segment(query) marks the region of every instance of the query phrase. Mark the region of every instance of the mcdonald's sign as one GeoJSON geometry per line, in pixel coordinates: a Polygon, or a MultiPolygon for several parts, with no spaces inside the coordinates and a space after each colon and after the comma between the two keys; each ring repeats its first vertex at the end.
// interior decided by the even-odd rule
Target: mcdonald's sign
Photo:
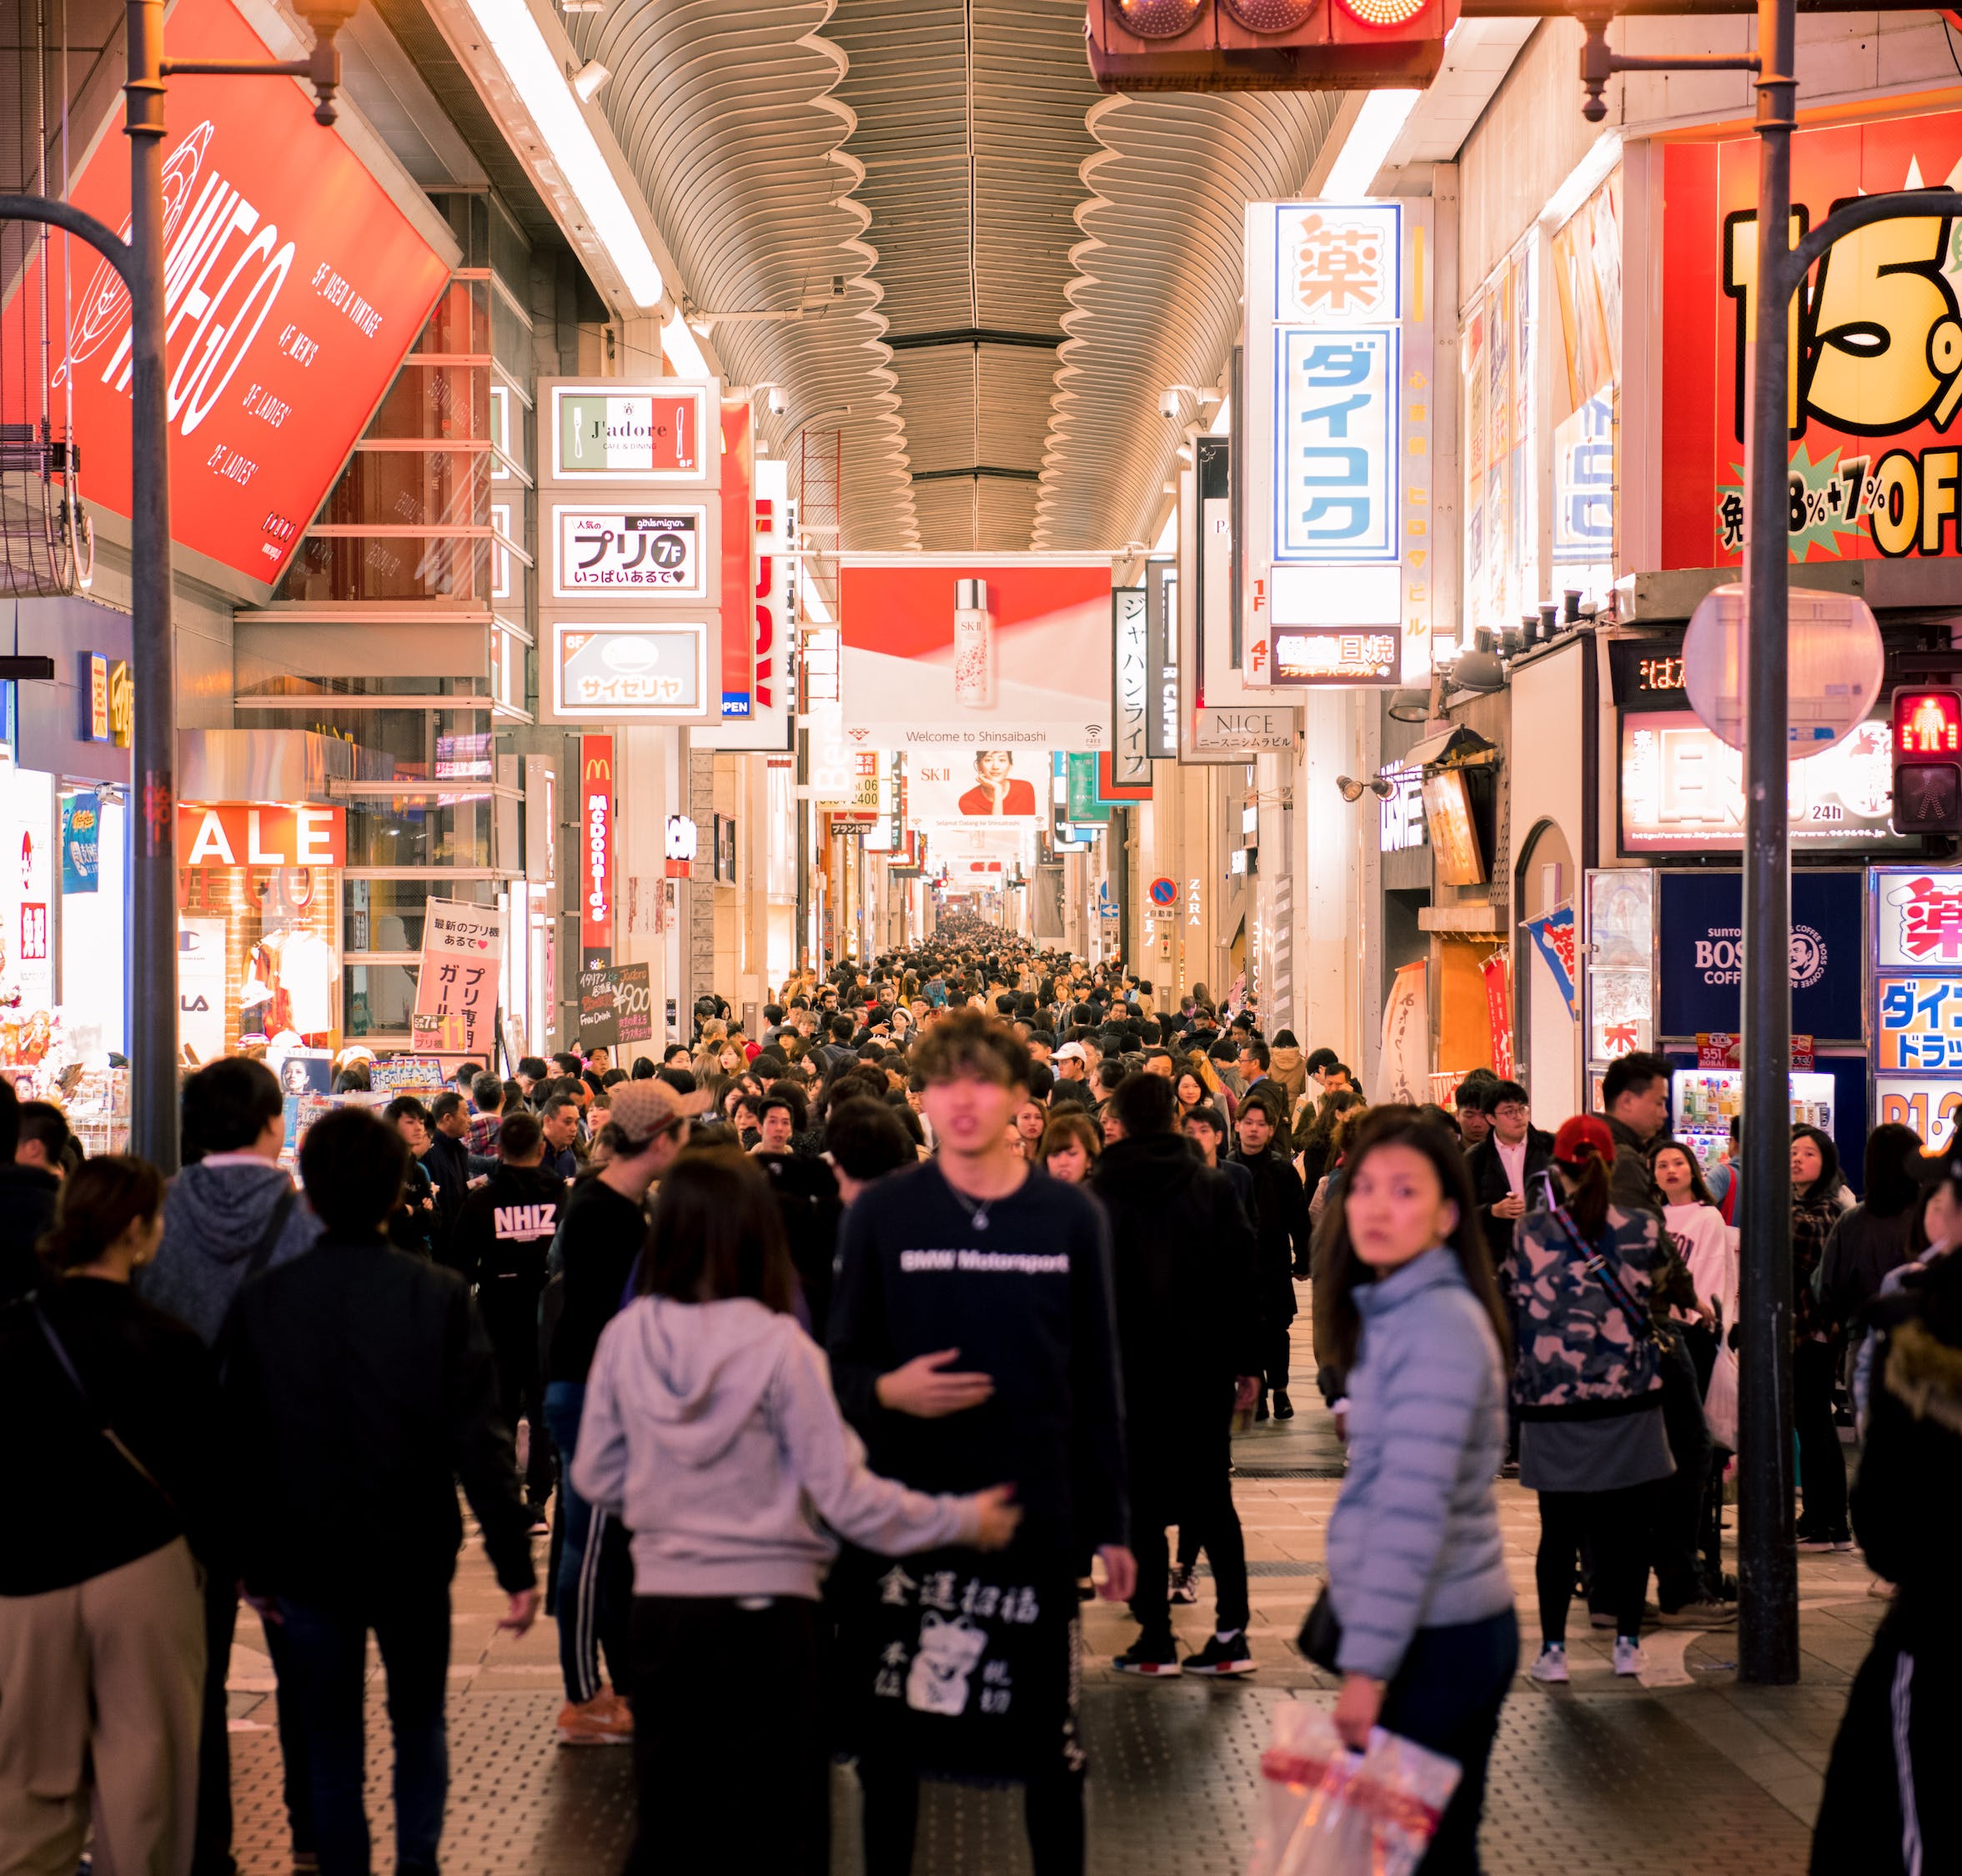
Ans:
{"type": "Polygon", "coordinates": [[[602,962],[610,961],[613,943],[616,830],[614,808],[614,738],[608,734],[580,737],[581,900],[581,951],[589,964],[598,953],[602,962]]]}

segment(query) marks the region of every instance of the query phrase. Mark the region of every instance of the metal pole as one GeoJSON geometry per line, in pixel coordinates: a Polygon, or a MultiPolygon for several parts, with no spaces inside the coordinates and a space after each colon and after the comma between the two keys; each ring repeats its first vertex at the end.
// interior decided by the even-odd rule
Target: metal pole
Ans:
{"type": "Polygon", "coordinates": [[[1795,0],[1759,0],[1757,132],[1760,138],[1757,313],[1746,440],[1749,482],[1746,574],[1746,811],[1743,879],[1743,1040],[1739,1557],[1739,1677],[1746,1683],[1785,1685],[1799,1679],[1791,1380],[1793,1297],[1789,1235],[1789,876],[1788,831],[1788,469],[1789,334],[1786,282],[1789,238],[1790,140],[1794,110],[1795,0]]]}
{"type": "Polygon", "coordinates": [[[168,1173],[177,1168],[178,1156],[176,802],[174,785],[175,668],[165,383],[162,142],[163,132],[163,0],[127,0],[126,129],[131,141],[132,551],[133,804],[128,819],[130,919],[125,985],[132,1079],[133,1151],[168,1173]]]}

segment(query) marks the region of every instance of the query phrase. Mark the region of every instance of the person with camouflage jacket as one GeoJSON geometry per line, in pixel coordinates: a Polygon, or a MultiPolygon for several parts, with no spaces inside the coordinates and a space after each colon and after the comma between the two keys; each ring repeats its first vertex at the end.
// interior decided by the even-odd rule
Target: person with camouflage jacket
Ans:
{"type": "Polygon", "coordinates": [[[1596,1601],[1615,1616],[1614,1672],[1634,1676],[1643,1666],[1639,1636],[1647,1575],[1647,1532],[1654,1487],[1674,1472],[1663,1419],[1663,1370],[1649,1317],[1653,1281],[1669,1253],[1658,1216],[1609,1203],[1609,1168],[1617,1157],[1615,1140],[1598,1117],[1573,1116],[1554,1136],[1551,1206],[1528,1213],[1516,1224],[1506,1276],[1518,1337],[1511,1388],[1521,1423],[1520,1483],[1539,1492],[1541,1532],[1536,1568],[1543,1648],[1530,1673],[1543,1683],[1568,1680],[1564,1637],[1578,1555],[1585,1542],[1593,1555],[1596,1601]]]}

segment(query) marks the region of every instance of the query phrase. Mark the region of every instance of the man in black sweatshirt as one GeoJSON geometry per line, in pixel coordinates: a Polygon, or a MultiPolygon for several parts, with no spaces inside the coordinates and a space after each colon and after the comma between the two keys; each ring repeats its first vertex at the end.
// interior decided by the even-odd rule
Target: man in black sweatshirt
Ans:
{"type": "Polygon", "coordinates": [[[1137,1558],[1137,1589],[1132,1605],[1142,1630],[1134,1646],[1115,1660],[1120,1672],[1172,1677],[1182,1672],[1170,1621],[1167,1524],[1197,1537],[1211,1559],[1217,1593],[1214,1637],[1182,1664],[1183,1671],[1210,1675],[1244,1674],[1255,1666],[1246,1639],[1250,1613],[1243,1538],[1231,1495],[1229,1443],[1235,1405],[1251,1407],[1260,1385],[1261,1348],[1255,1282],[1256,1239],[1232,1182],[1206,1166],[1193,1146],[1173,1130],[1177,1103],[1172,1082],[1144,1072],[1121,1082],[1109,1106],[1122,1131],[1094,1165],[1088,1182],[1110,1215],[1114,1254],[1116,1322],[1125,1386],[1133,1547],[1137,1558]]]}
{"type": "Polygon", "coordinates": [[[450,1262],[477,1290],[479,1309],[496,1353],[502,1412],[514,1438],[520,1417],[529,1422],[525,1486],[535,1527],[542,1526],[553,1486],[552,1450],[543,1414],[543,1382],[539,1362],[539,1302],[546,1279],[547,1259],[567,1196],[566,1181],[543,1164],[544,1136],[537,1115],[521,1107],[506,1116],[500,1129],[501,1164],[485,1182],[468,1193],[451,1239],[450,1262]]]}
{"type": "Polygon", "coordinates": [[[452,1272],[391,1248],[382,1232],[403,1191],[409,1150],[398,1132],[365,1109],[344,1108],[311,1127],[299,1152],[306,1195],[325,1232],[310,1254],[270,1269],[241,1292],[228,1333],[225,1389],[245,1588],[282,1629],[307,1740],[320,1863],[327,1870],[369,1868],[361,1714],[366,1634],[374,1632],[386,1673],[394,1747],[399,1870],[435,1871],[448,1779],[444,1718],[451,1633],[449,1588],[464,1532],[455,1492],[459,1477],[509,1605],[500,1626],[522,1634],[538,1611],[524,1505],[509,1437],[498,1409],[495,1357],[469,1292],[452,1272]]]}
{"type": "Polygon", "coordinates": [[[1128,1599],[1136,1578],[1128,1539],[1122,1417],[1106,1218],[1094,1199],[1031,1168],[1011,1144],[1010,1121],[1027,1092],[1027,1050],[1001,1022],[961,1009],[936,1021],[914,1051],[939,1156],[860,1193],[842,1226],[829,1332],[835,1384],[843,1409],[866,1440],[873,1469],[925,1491],[966,1491],[1011,1478],[1026,1515],[1014,1545],[986,1558],[961,1549],[930,1552],[896,1566],[855,1552],[840,1564],[840,1700],[864,1786],[866,1876],[904,1876],[911,1865],[921,1773],[1022,1781],[1036,1866],[1047,1873],[1080,1869],[1084,1850],[1083,1754],[1076,1726],[1076,1578],[1091,1550],[1104,1560],[1106,1597],[1128,1599]]]}

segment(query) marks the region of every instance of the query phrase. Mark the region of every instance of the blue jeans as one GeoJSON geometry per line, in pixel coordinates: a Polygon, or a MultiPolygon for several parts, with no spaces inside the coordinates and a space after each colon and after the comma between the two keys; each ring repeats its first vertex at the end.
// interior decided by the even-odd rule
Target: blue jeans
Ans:
{"type": "Polygon", "coordinates": [[[1419,1628],[1385,1695],[1378,1721],[1384,1728],[1458,1761],[1463,1771],[1419,1868],[1417,1876],[1478,1876],[1478,1838],[1488,1762],[1503,1703],[1518,1666],[1519,1642],[1516,1616],[1510,1608],[1499,1615],[1472,1623],[1419,1628]]]}
{"type": "Polygon", "coordinates": [[[571,1462],[576,1449],[585,1392],[585,1383],[554,1382],[547,1384],[543,1405],[545,1422],[559,1457],[559,1552],[555,1583],[555,1617],[559,1629],[560,1663],[568,1703],[581,1705],[600,1693],[600,1651],[603,1646],[616,1688],[623,1686],[626,1658],[625,1628],[631,1585],[625,1530],[608,1513],[582,1498],[571,1482],[571,1462]]]}
{"type": "Polygon", "coordinates": [[[279,1606],[310,1768],[316,1848],[323,1876],[370,1876],[370,1840],[364,1801],[365,1644],[370,1628],[375,1634],[387,1680],[387,1703],[395,1750],[394,1780],[399,1870],[405,1876],[435,1876],[447,1790],[447,1754],[444,1712],[451,1633],[449,1585],[442,1583],[389,1588],[364,1604],[329,1609],[284,1598],[279,1606]]]}

